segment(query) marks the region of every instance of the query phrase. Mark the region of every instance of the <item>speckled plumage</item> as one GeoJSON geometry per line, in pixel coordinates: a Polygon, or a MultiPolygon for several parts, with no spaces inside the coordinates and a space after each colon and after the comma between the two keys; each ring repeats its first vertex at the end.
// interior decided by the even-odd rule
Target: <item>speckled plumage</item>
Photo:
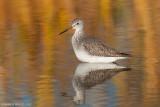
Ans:
{"type": "Polygon", "coordinates": [[[122,53],[120,53],[118,52],[106,43],[103,41],[94,37],[88,36],[84,36],[81,40],[79,44],[80,46],[81,44],[90,55],[98,56],[109,57],[124,57],[129,56],[129,55],[122,53]]]}

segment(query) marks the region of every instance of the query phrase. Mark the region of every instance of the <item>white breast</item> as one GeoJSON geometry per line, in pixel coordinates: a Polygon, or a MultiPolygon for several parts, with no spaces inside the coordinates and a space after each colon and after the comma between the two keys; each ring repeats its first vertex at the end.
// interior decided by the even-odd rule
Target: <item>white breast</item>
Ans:
{"type": "Polygon", "coordinates": [[[98,63],[108,63],[113,62],[119,59],[124,59],[127,57],[107,57],[95,56],[91,55],[84,50],[81,49],[81,50],[74,49],[76,55],[79,60],[83,62],[98,63]]]}

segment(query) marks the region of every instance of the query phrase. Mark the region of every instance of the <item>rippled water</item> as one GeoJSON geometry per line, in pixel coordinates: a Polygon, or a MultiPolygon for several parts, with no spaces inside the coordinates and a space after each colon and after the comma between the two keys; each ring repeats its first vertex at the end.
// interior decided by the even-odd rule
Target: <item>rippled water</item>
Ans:
{"type": "Polygon", "coordinates": [[[113,1],[109,0],[94,0],[90,1],[82,0],[58,0],[60,1],[52,0],[3,0],[0,3],[0,60],[0,107],[5,107],[9,105],[15,107],[23,106],[40,107],[111,107],[159,107],[160,103],[160,46],[159,48],[160,42],[160,19],[159,10],[160,6],[157,1],[133,0],[128,1],[122,0],[117,0],[113,1]],[[75,17],[79,17],[83,19],[85,23],[85,32],[103,40],[119,51],[131,54],[134,58],[125,60],[120,60],[113,64],[95,64],[81,63],[76,57],[72,48],[71,39],[74,30],[68,32],[61,36],[57,35],[66,28],[70,26],[72,21],[75,17]]]}

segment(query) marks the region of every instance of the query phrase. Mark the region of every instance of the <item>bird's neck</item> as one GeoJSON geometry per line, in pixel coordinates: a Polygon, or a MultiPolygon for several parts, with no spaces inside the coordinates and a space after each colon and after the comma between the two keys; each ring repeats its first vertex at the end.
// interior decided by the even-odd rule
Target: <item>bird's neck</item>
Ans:
{"type": "Polygon", "coordinates": [[[85,36],[84,31],[84,29],[82,28],[80,29],[76,29],[74,34],[72,38],[72,45],[74,46],[78,46],[79,43],[81,39],[85,36]]]}
{"type": "Polygon", "coordinates": [[[80,29],[76,29],[74,35],[74,37],[77,37],[84,36],[84,29],[82,28],[78,28],[80,29]]]}

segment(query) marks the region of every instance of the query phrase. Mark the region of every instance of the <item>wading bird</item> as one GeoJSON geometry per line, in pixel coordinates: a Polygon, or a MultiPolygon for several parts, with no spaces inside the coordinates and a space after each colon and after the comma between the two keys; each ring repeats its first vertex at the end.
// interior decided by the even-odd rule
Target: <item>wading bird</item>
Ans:
{"type": "Polygon", "coordinates": [[[78,18],[77,18],[72,21],[72,26],[68,28],[59,34],[60,35],[65,32],[71,29],[75,29],[75,32],[73,36],[72,37],[72,45],[75,53],[78,59],[83,62],[96,63],[106,63],[113,62],[119,59],[124,59],[130,57],[131,57],[131,55],[124,53],[122,53],[118,52],[106,43],[105,42],[101,40],[91,36],[87,36],[84,32],[84,21],[82,19],[78,18]]]}

